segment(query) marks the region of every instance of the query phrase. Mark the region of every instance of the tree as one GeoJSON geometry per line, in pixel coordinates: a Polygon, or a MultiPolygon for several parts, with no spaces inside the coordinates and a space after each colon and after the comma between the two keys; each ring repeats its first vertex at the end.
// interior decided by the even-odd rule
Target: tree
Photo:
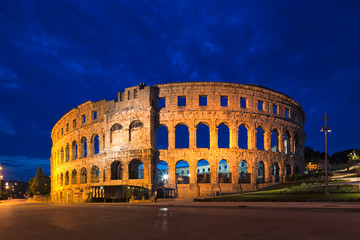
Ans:
{"type": "Polygon", "coordinates": [[[307,147],[307,145],[304,150],[305,157],[306,163],[312,162],[311,163],[317,164],[321,161],[320,160],[324,158],[325,154],[323,154],[318,151],[315,152],[311,147],[307,147]]]}
{"type": "Polygon", "coordinates": [[[359,155],[359,149],[347,149],[349,150],[340,151],[342,152],[337,152],[331,155],[331,163],[336,164],[348,164],[349,162],[349,154],[355,151],[356,155],[359,155]]]}
{"type": "Polygon", "coordinates": [[[355,150],[354,150],[347,155],[349,163],[348,161],[348,169],[349,171],[349,166],[351,166],[353,164],[355,166],[357,161],[359,161],[360,159],[359,155],[357,154],[355,150]]]}
{"type": "Polygon", "coordinates": [[[36,176],[30,179],[29,184],[30,185],[29,190],[31,196],[36,195],[47,195],[49,194],[51,189],[50,184],[50,177],[46,176],[45,175],[40,165],[37,171],[36,176]]]}

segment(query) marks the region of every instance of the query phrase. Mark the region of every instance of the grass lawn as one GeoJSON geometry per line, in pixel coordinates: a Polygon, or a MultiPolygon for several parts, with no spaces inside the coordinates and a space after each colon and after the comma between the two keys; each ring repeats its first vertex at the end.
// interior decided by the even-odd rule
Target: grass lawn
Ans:
{"type": "MultiPolygon", "coordinates": [[[[299,186],[304,183],[302,182],[288,182],[284,183],[279,183],[279,184],[264,188],[259,190],[260,191],[264,191],[280,189],[290,188],[299,186]]],[[[345,180],[331,180],[330,179],[329,184],[334,183],[345,182],[345,180]]],[[[325,185],[325,181],[313,181],[319,183],[324,183],[325,185]]],[[[310,181],[309,183],[311,183],[310,181]]]]}
{"type": "Polygon", "coordinates": [[[360,176],[356,174],[352,174],[354,175],[351,175],[343,177],[344,178],[350,178],[359,177],[360,179],[360,176]]]}
{"type": "Polygon", "coordinates": [[[293,182],[288,183],[284,183],[269,187],[255,192],[251,192],[234,195],[216,197],[201,199],[197,199],[194,201],[217,202],[267,202],[265,201],[273,202],[302,202],[306,201],[313,202],[332,202],[353,201],[360,202],[360,190],[358,186],[346,184],[340,185],[330,185],[328,190],[331,194],[325,194],[325,184],[322,182],[309,183],[293,182]]]}

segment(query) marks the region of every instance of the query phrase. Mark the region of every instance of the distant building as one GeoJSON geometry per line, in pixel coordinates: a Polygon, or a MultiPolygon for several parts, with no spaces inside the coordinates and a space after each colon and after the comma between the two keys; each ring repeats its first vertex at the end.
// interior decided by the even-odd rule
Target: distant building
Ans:
{"type": "Polygon", "coordinates": [[[1,189],[6,192],[10,194],[8,195],[13,198],[23,198],[27,196],[29,188],[29,184],[26,182],[24,182],[15,180],[3,181],[5,180],[1,181],[2,185],[1,189]]]}

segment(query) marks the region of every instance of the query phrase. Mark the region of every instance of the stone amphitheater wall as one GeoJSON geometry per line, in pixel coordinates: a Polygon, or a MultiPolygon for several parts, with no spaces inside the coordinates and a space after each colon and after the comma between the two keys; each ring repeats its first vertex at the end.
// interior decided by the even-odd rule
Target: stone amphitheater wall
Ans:
{"type": "Polygon", "coordinates": [[[305,115],[300,105],[290,97],[275,91],[254,85],[212,82],[190,82],[186,83],[173,83],[150,86],[141,85],[128,88],[123,92],[119,92],[117,100],[92,102],[88,101],[69,111],[55,125],[51,134],[53,143],[51,154],[52,202],[82,202],[91,200],[94,196],[106,198],[106,188],[112,186],[140,187],[148,190],[152,196],[159,186],[157,167],[160,161],[166,162],[168,166],[166,180],[161,187],[174,190],[172,196],[185,198],[206,196],[224,192],[237,192],[255,189],[272,184],[277,181],[284,181],[290,174],[303,172],[305,168],[304,157],[304,147],[305,135],[304,131],[305,115]],[[209,126],[209,148],[197,148],[196,130],[200,123],[209,126]],[[176,148],[176,130],[179,125],[186,125],[189,133],[188,148],[176,148]],[[189,182],[183,185],[178,181],[179,177],[175,174],[176,164],[181,160],[189,164],[189,182]],[[210,183],[198,182],[198,162],[202,159],[208,160],[210,183]],[[229,130],[229,148],[218,148],[218,133],[220,124],[225,124],[229,130]],[[166,126],[168,133],[167,149],[157,149],[157,130],[159,126],[166,126]],[[251,183],[239,183],[239,164],[245,159],[251,183]],[[226,160],[229,167],[228,181],[222,184],[218,171],[220,160],[226,160]],[[238,143],[239,139],[238,130],[242,124],[247,128],[247,149],[240,149],[238,143]],[[257,150],[257,131],[260,127],[264,131],[263,140],[264,150],[257,150]],[[121,179],[114,179],[112,169],[115,161],[121,164],[121,179]],[[271,132],[275,128],[278,134],[278,141],[276,152],[271,145],[271,132]],[[206,96],[207,102],[206,106],[199,106],[199,96],[206,96]],[[186,106],[179,106],[179,97],[186,98],[186,106]],[[259,164],[263,164],[262,175],[263,181],[259,181],[259,164]],[[246,108],[241,107],[241,98],[246,99],[246,108]],[[159,99],[166,103],[161,109],[158,105],[159,99]],[[274,164],[277,164],[277,176],[274,175],[274,164]],[[285,132],[288,137],[284,144],[285,132]],[[140,180],[138,174],[143,171],[140,180]],[[221,103],[225,99],[228,104],[221,103]],[[142,161],[141,170],[138,166],[142,161]]]}

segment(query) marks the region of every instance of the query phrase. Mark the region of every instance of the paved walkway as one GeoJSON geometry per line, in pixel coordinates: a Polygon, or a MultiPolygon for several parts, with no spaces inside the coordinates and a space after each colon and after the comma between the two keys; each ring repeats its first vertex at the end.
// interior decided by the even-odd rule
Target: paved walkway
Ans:
{"type": "MultiPolygon", "coordinates": [[[[272,208],[295,209],[320,209],[324,208],[329,209],[356,209],[360,211],[360,202],[194,202],[190,199],[162,199],[154,203],[144,202],[146,203],[101,203],[79,204],[80,205],[125,205],[129,206],[168,207],[180,207],[203,208],[272,208]]],[[[29,202],[25,199],[14,199],[12,200],[4,200],[0,201],[0,206],[3,205],[33,204],[52,205],[48,203],[39,203],[29,202]]]]}
{"type": "Polygon", "coordinates": [[[194,202],[191,200],[169,200],[167,201],[163,200],[153,203],[138,203],[132,205],[147,206],[172,207],[209,207],[232,208],[298,208],[296,209],[312,208],[316,209],[321,208],[327,208],[350,209],[360,209],[360,202],[299,202],[194,202]]]}

